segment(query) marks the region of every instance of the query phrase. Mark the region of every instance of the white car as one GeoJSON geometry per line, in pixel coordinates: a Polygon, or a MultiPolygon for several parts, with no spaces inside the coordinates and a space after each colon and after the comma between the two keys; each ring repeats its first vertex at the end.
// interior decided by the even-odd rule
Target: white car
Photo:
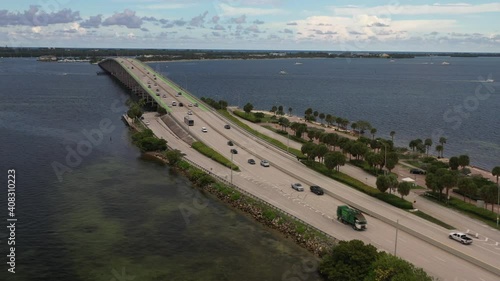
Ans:
{"type": "Polygon", "coordinates": [[[294,183],[290,185],[292,186],[291,187],[296,190],[299,191],[304,191],[304,190],[303,186],[299,183],[294,183]]]}
{"type": "Polygon", "coordinates": [[[192,115],[192,111],[190,109],[187,113],[188,115],[192,115]]]}
{"type": "Polygon", "coordinates": [[[264,167],[269,167],[270,165],[268,161],[266,160],[261,160],[260,165],[264,167]]]}
{"type": "Polygon", "coordinates": [[[208,132],[207,128],[206,127],[202,127],[201,131],[205,133],[208,132]]]}
{"type": "Polygon", "coordinates": [[[463,244],[472,244],[472,238],[470,238],[467,234],[459,232],[452,232],[449,234],[449,238],[457,241],[463,244]]]}

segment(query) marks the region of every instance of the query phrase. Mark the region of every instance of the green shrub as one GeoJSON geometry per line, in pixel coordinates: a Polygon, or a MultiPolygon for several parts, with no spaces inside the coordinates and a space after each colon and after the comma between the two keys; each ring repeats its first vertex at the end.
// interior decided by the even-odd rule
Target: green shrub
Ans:
{"type": "Polygon", "coordinates": [[[269,208],[265,210],[264,210],[262,214],[267,220],[271,221],[277,217],[277,215],[275,211],[269,208]]]}
{"type": "MultiPolygon", "coordinates": [[[[436,202],[440,203],[444,206],[450,207],[468,214],[481,220],[493,226],[496,222],[496,213],[486,209],[478,207],[472,204],[465,202],[460,199],[452,197],[448,200],[444,199],[439,200],[439,194],[434,192],[425,192],[425,196],[436,202]]],[[[444,196],[441,197],[444,198],[444,196]]]]}
{"type": "Polygon", "coordinates": [[[313,161],[303,161],[304,164],[316,171],[333,179],[343,183],[356,189],[362,192],[385,202],[399,208],[404,209],[413,209],[412,203],[400,198],[394,194],[382,193],[379,190],[368,185],[343,173],[328,170],[323,164],[313,161]]]}
{"type": "Polygon", "coordinates": [[[455,198],[452,197],[448,202],[449,205],[455,208],[477,216],[484,219],[494,222],[496,222],[496,213],[493,212],[483,208],[477,207],[469,203],[463,202],[462,200],[455,198]]]}
{"type": "Polygon", "coordinates": [[[239,167],[213,149],[205,145],[204,143],[200,142],[194,142],[192,145],[193,148],[204,155],[217,162],[227,167],[233,169],[231,170],[239,171],[239,167]]]}

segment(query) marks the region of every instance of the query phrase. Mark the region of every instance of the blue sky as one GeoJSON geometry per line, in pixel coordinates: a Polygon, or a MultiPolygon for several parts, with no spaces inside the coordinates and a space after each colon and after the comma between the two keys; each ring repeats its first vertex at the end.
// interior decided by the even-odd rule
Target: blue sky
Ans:
{"type": "Polygon", "coordinates": [[[73,0],[15,0],[0,3],[0,45],[15,47],[67,47],[197,49],[243,49],[361,51],[423,51],[500,52],[500,2],[476,0],[444,1],[363,0],[359,1],[292,0],[98,0],[77,1],[73,0]]]}

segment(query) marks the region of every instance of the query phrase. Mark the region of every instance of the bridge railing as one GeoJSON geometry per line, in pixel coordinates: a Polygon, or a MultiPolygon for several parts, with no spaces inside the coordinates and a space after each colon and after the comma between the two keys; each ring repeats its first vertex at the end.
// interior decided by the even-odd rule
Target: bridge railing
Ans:
{"type": "Polygon", "coordinates": [[[254,195],[231,183],[224,178],[217,175],[207,169],[188,159],[184,157],[185,161],[208,174],[214,178],[218,181],[234,189],[248,197],[253,199],[260,203],[261,203],[274,210],[295,220],[320,233],[326,237],[335,241],[335,243],[338,239],[310,224],[292,214],[269,203],[261,198],[254,195]]]}

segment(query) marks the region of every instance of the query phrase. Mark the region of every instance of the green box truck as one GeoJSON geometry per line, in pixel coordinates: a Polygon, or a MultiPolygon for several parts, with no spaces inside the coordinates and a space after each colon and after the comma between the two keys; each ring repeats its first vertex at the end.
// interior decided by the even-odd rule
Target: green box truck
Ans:
{"type": "Polygon", "coordinates": [[[343,206],[338,206],[337,211],[337,219],[342,222],[342,223],[351,225],[355,230],[362,230],[366,229],[366,226],[367,222],[365,218],[362,213],[358,210],[350,207],[346,205],[341,205],[343,206]]]}

